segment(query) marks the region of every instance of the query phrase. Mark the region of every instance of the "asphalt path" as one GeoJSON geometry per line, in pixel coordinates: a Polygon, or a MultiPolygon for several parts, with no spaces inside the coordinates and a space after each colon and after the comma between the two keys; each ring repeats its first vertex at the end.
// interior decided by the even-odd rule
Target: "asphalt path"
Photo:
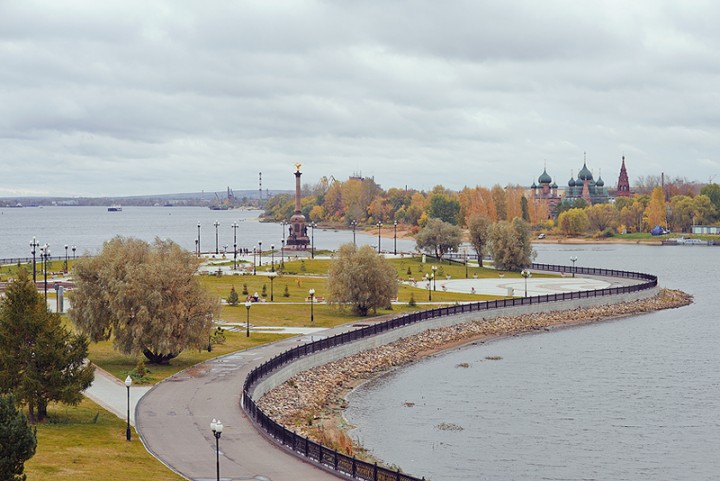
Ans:
{"type": "MultiPolygon", "coordinates": [[[[216,480],[216,440],[210,428],[212,419],[221,420],[225,428],[219,441],[220,455],[220,472],[222,480],[294,481],[302,480],[313,481],[337,481],[337,477],[290,454],[267,439],[255,429],[240,407],[241,392],[244,379],[251,369],[268,359],[296,345],[310,340],[310,336],[291,338],[210,360],[188,369],[154,386],[138,403],[135,414],[136,429],[148,450],[174,471],[194,481],[216,480]]],[[[342,326],[325,331],[321,335],[330,335],[353,328],[349,326],[342,326]]]]}

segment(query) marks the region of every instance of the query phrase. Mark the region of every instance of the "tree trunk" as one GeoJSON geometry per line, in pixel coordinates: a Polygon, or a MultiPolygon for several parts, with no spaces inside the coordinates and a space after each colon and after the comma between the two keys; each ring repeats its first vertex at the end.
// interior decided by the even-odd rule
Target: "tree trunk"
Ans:
{"type": "Polygon", "coordinates": [[[38,400],[37,415],[37,420],[38,422],[42,422],[46,419],[47,415],[47,402],[44,400],[40,400],[39,402],[38,400]]]}
{"type": "Polygon", "coordinates": [[[164,365],[169,364],[169,361],[174,358],[177,357],[178,353],[162,354],[156,354],[148,349],[144,349],[143,353],[150,363],[164,365]]]}

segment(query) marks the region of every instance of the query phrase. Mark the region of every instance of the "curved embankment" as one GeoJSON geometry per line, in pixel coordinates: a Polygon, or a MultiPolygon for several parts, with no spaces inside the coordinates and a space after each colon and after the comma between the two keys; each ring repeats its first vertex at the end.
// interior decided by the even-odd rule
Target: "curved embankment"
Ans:
{"type": "Polygon", "coordinates": [[[664,294],[660,299],[649,300],[657,294],[657,280],[655,276],[623,271],[534,264],[533,269],[616,277],[626,285],[614,288],[484,302],[429,310],[402,316],[383,322],[296,347],[260,365],[247,376],[243,391],[242,406],[255,425],[288,450],[304,459],[343,475],[365,480],[390,479],[414,481],[419,478],[354,459],[349,453],[352,447],[340,442],[342,452],[308,439],[309,431],[294,432],[278,423],[278,416],[288,426],[306,425],[323,405],[362,378],[390,367],[410,362],[419,356],[450,345],[469,341],[474,337],[522,332],[560,323],[555,315],[555,321],[542,318],[550,311],[575,311],[570,315],[574,323],[578,321],[579,313],[596,311],[595,318],[612,317],[679,305],[688,301],[684,296],[664,294]],[[259,406],[255,402],[299,373],[299,377],[276,391],[259,406]],[[322,380],[301,392],[299,385],[315,375],[322,380]],[[326,368],[319,367],[350,356],[354,357],[326,368]],[[349,366],[356,376],[341,366],[349,366]],[[434,332],[422,334],[432,328],[434,332]],[[321,388],[333,384],[333,388],[321,388]],[[600,308],[610,303],[615,305],[600,308]]]}
{"type": "Polygon", "coordinates": [[[341,420],[340,414],[345,404],[345,395],[357,385],[388,370],[411,363],[431,354],[457,346],[494,338],[593,322],[687,305],[691,302],[691,297],[683,292],[664,289],[651,298],[595,307],[538,313],[510,317],[504,316],[482,321],[473,321],[452,326],[433,329],[296,374],[285,383],[268,392],[258,403],[261,409],[276,421],[285,426],[295,426],[296,432],[326,446],[331,446],[352,456],[357,449],[336,423],[341,420]]]}

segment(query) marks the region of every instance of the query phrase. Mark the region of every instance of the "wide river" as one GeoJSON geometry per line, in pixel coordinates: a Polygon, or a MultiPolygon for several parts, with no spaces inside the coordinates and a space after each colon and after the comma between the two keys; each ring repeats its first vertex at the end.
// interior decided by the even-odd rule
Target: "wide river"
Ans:
{"type": "Polygon", "coordinates": [[[626,245],[578,246],[537,245],[538,262],[570,264],[569,258],[577,255],[579,265],[643,271],[658,274],[662,286],[681,289],[695,296],[695,303],[687,307],[577,327],[503,339],[454,350],[399,369],[361,386],[349,396],[348,420],[357,427],[351,435],[380,458],[418,476],[438,481],[481,480],[611,480],[696,481],[720,479],[720,294],[720,247],[661,247],[626,245]]]}
{"type": "MultiPolygon", "coordinates": [[[[252,210],[238,210],[216,211],[201,207],[123,207],[122,212],[108,212],[106,207],[62,207],[0,208],[0,258],[31,257],[30,245],[34,236],[40,244],[50,244],[51,257],[65,256],[65,245],[69,246],[68,256],[72,259],[72,245],[76,246],[76,256],[85,252],[96,253],[101,249],[103,242],[117,235],[129,236],[151,241],[156,237],[173,240],[190,251],[194,251],[199,222],[201,247],[203,252],[213,252],[216,246],[216,230],[213,223],[218,222],[217,235],[217,246],[221,252],[224,245],[228,245],[228,252],[232,252],[234,239],[232,223],[238,223],[237,236],[238,248],[252,248],[262,241],[262,249],[267,252],[273,244],[279,253],[283,236],[282,225],[275,223],[261,223],[256,220],[262,211],[252,210]]],[[[328,230],[316,228],[314,235],[315,247],[321,249],[337,249],[341,244],[353,241],[352,230],[328,230]]],[[[356,243],[377,246],[377,229],[372,229],[367,235],[356,231],[356,243]]],[[[414,241],[397,239],[398,251],[413,251],[414,241]]],[[[393,250],[393,239],[382,237],[381,250],[393,250]]],[[[391,232],[392,227],[383,227],[383,237],[391,232]]]]}

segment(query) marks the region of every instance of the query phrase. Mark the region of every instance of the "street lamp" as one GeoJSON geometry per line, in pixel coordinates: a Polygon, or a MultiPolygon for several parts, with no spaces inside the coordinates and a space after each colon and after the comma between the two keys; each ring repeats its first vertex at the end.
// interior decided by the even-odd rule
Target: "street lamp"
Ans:
{"type": "Polygon", "coordinates": [[[195,251],[199,258],[199,243],[198,239],[195,239],[195,251]]]}
{"type": "Polygon", "coordinates": [[[524,268],[521,272],[521,274],[524,279],[525,286],[525,290],[524,297],[526,297],[528,296],[527,291],[527,280],[530,276],[531,278],[531,273],[529,270],[525,269],[524,268]]]}
{"type": "Polygon", "coordinates": [[[285,220],[282,220],[281,224],[282,226],[282,240],[285,241],[285,227],[287,224],[285,220]]]}
{"type": "Polygon", "coordinates": [[[433,284],[433,290],[436,290],[436,278],[437,266],[433,265],[432,268],[433,274],[432,272],[433,284]]]}
{"type": "Polygon", "coordinates": [[[397,255],[397,220],[395,220],[393,224],[394,228],[394,234],[393,238],[394,242],[394,255],[397,255]]]}
{"type": "Polygon", "coordinates": [[[271,272],[275,272],[274,263],[274,250],[275,248],[274,244],[271,244],[271,272]]]}
{"type": "Polygon", "coordinates": [[[36,248],[40,245],[37,241],[35,237],[34,236],[30,244],[31,249],[32,248],[31,252],[33,257],[33,281],[35,284],[37,280],[36,277],[36,248]]]}
{"type": "Polygon", "coordinates": [[[47,281],[47,263],[50,253],[49,244],[45,243],[41,248],[41,256],[44,260],[44,294],[45,302],[47,305],[47,290],[48,286],[47,281]]]}
{"type": "Polygon", "coordinates": [[[198,230],[197,239],[197,247],[198,249],[197,252],[199,258],[201,254],[201,238],[200,233],[201,225],[199,221],[197,225],[198,230]]]}
{"type": "Polygon", "coordinates": [[[252,301],[248,300],[244,303],[247,311],[246,326],[246,337],[250,336],[249,326],[250,322],[250,309],[252,305],[252,301]]]}
{"type": "Polygon", "coordinates": [[[130,388],[132,384],[132,379],[130,375],[128,375],[125,380],[124,383],[127,389],[127,416],[126,439],[127,441],[131,441],[130,415],[130,388]]]}
{"type": "Polygon", "coordinates": [[[314,259],[314,230],[316,226],[316,224],[317,223],[313,222],[310,224],[311,230],[311,258],[314,259]]]}
{"type": "Polygon", "coordinates": [[[432,294],[430,277],[429,277],[427,273],[425,276],[426,283],[426,287],[428,291],[428,301],[431,302],[432,300],[432,294]]]}
{"type": "Polygon", "coordinates": [[[220,481],[220,473],[219,450],[219,440],[222,434],[223,430],[223,425],[221,421],[213,419],[210,425],[213,434],[216,440],[216,465],[217,481],[220,481]]]}
{"type": "Polygon", "coordinates": [[[311,288],[309,291],[310,300],[311,308],[311,323],[315,322],[314,321],[314,311],[313,309],[315,290],[311,288]]]}
{"type": "Polygon", "coordinates": [[[259,241],[258,244],[258,264],[261,268],[262,266],[262,241],[259,241]]]}
{"type": "Polygon", "coordinates": [[[575,277],[576,267],[575,269],[575,264],[578,259],[576,256],[572,256],[570,259],[573,264],[573,272],[572,276],[573,278],[575,277]]]}
{"type": "Polygon", "coordinates": [[[75,255],[76,249],[77,249],[75,245],[74,244],[71,248],[71,249],[73,252],[73,259],[75,262],[76,257],[75,255]]]}
{"type": "Polygon", "coordinates": [[[66,244],[64,245],[65,251],[64,272],[65,273],[69,272],[68,271],[68,247],[70,247],[66,244]]]}
{"type": "Polygon", "coordinates": [[[234,265],[233,270],[237,270],[237,233],[238,223],[234,222],[231,227],[232,227],[234,233],[233,236],[234,241],[233,245],[234,249],[234,265]]]}
{"type": "Polygon", "coordinates": [[[465,274],[466,280],[468,277],[468,250],[466,246],[463,249],[464,253],[465,267],[465,274]]]}
{"type": "Polygon", "coordinates": [[[271,284],[271,302],[274,302],[274,280],[277,275],[277,272],[273,271],[272,270],[269,274],[268,272],[268,277],[270,278],[271,284]]]}
{"type": "Polygon", "coordinates": [[[284,237],[281,241],[281,258],[280,269],[283,270],[284,270],[284,251],[285,241],[284,237]]]}
{"type": "Polygon", "coordinates": [[[353,235],[353,243],[355,247],[356,245],[356,228],[357,224],[356,220],[353,220],[351,223],[353,235]]]}
{"type": "Polygon", "coordinates": [[[223,258],[225,258],[226,257],[228,245],[226,244],[224,244],[223,247],[224,247],[223,254],[223,258]]]}
{"type": "Polygon", "coordinates": [[[378,221],[377,223],[378,231],[378,255],[381,251],[381,231],[382,223],[378,221]]]}
{"type": "Polygon", "coordinates": [[[253,275],[256,275],[256,247],[253,247],[253,275]]]}
{"type": "Polygon", "coordinates": [[[218,232],[219,222],[216,220],[213,225],[215,226],[216,234],[216,255],[219,254],[219,236],[218,232]]]}

